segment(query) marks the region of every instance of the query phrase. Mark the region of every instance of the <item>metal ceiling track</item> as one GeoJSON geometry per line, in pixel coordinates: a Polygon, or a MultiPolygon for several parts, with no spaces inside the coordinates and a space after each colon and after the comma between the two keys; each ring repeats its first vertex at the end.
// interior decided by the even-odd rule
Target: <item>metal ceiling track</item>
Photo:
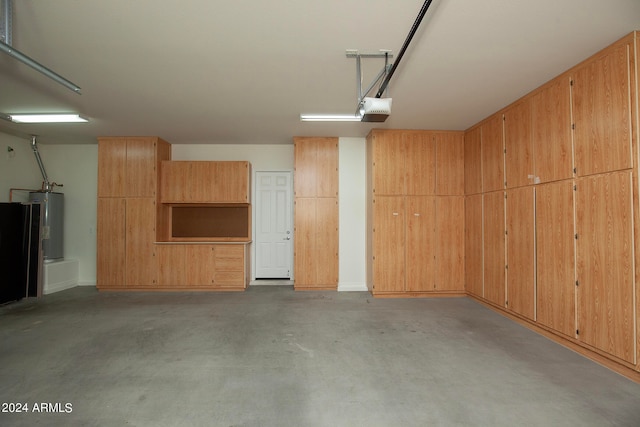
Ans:
{"type": "Polygon", "coordinates": [[[16,49],[12,47],[12,27],[13,5],[13,0],[0,0],[0,11],[2,14],[0,21],[0,51],[5,53],[37,71],[69,89],[75,93],[81,94],[81,88],[75,84],[24,54],[16,49]]]}
{"type": "Polygon", "coordinates": [[[396,60],[387,74],[375,96],[377,98],[381,98],[387,87],[389,82],[396,70],[409,45],[411,41],[422,21],[428,9],[432,2],[432,0],[426,0],[423,5],[401,49],[398,54],[397,60],[396,60]]]}

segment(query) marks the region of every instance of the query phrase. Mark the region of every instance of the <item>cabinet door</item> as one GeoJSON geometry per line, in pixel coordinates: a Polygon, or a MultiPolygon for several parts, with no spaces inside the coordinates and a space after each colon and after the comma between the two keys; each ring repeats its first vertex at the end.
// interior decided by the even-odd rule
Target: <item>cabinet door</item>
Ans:
{"type": "Polygon", "coordinates": [[[480,194],[465,197],[465,286],[466,291],[476,296],[480,297],[484,297],[483,284],[483,196],[480,194]]]}
{"type": "Polygon", "coordinates": [[[373,201],[373,264],[374,292],[401,292],[405,290],[405,204],[404,197],[399,196],[393,197],[376,196],[373,201]]]}
{"type": "Polygon", "coordinates": [[[207,198],[212,201],[230,203],[250,203],[249,195],[250,179],[249,163],[245,161],[230,161],[228,162],[215,162],[215,174],[212,178],[211,185],[212,192],[207,198]]]}
{"type": "Polygon", "coordinates": [[[295,205],[295,227],[294,250],[295,288],[337,288],[338,276],[338,207],[336,198],[296,198],[295,205]]]}
{"type": "Polygon", "coordinates": [[[568,78],[557,79],[535,94],[531,100],[534,151],[534,174],[541,183],[573,178],[573,166],[571,132],[570,84],[568,78]]]}
{"type": "Polygon", "coordinates": [[[185,273],[185,283],[186,287],[199,288],[209,288],[214,286],[215,268],[215,251],[213,245],[201,244],[193,244],[189,245],[184,245],[184,250],[187,264],[185,273]]]}
{"type": "Polygon", "coordinates": [[[507,191],[506,208],[507,238],[507,308],[512,311],[535,321],[535,243],[534,188],[530,186],[507,191]]]}
{"type": "Polygon", "coordinates": [[[403,132],[403,138],[405,142],[406,152],[404,162],[404,173],[406,177],[405,193],[396,193],[396,194],[419,195],[435,195],[436,169],[436,147],[432,132],[416,131],[414,132],[403,132]]]}
{"type": "Polygon", "coordinates": [[[126,255],[125,252],[125,222],[126,206],[125,199],[121,198],[98,198],[97,211],[97,286],[99,289],[114,288],[124,288],[126,283],[125,278],[126,255]]]}
{"type": "Polygon", "coordinates": [[[406,142],[401,131],[391,131],[387,132],[377,132],[373,134],[372,142],[373,178],[372,182],[373,186],[372,190],[374,195],[404,195],[406,191],[405,184],[406,167],[405,166],[406,142]]]}
{"type": "Polygon", "coordinates": [[[436,208],[434,196],[408,196],[405,201],[406,205],[406,282],[405,291],[433,291],[435,287],[436,247],[435,233],[436,227],[436,208]]]}
{"type": "Polygon", "coordinates": [[[533,159],[532,131],[531,126],[531,104],[528,98],[505,111],[504,116],[504,125],[506,160],[506,180],[508,188],[522,187],[533,183],[534,170],[533,159]]]}
{"type": "Polygon", "coordinates": [[[633,322],[634,312],[632,201],[632,173],[625,171],[612,174],[595,176],[577,180],[576,201],[577,234],[578,318],[579,339],[584,342],[628,362],[634,362],[634,327],[633,322]]]}
{"type": "Polygon", "coordinates": [[[619,45],[605,55],[579,68],[573,75],[573,87],[572,91],[575,126],[574,136],[577,174],[581,176],[628,168],[632,167],[631,144],[631,100],[629,68],[629,45],[619,45]]]}
{"type": "Polygon", "coordinates": [[[296,197],[336,197],[338,193],[338,138],[306,138],[294,138],[294,162],[295,166],[294,189],[296,197]]]}
{"type": "Polygon", "coordinates": [[[435,133],[434,137],[436,146],[436,185],[435,194],[440,195],[463,195],[465,174],[464,165],[464,153],[465,149],[464,142],[464,134],[461,132],[448,132],[446,133],[435,133]]]}
{"type": "Polygon", "coordinates": [[[126,170],[126,193],[127,197],[156,197],[156,178],[157,174],[156,155],[156,142],[155,138],[136,138],[132,139],[127,139],[126,170]]]}
{"type": "Polygon", "coordinates": [[[464,197],[460,196],[436,197],[436,213],[435,254],[436,262],[435,289],[443,291],[464,291],[465,271],[465,208],[464,197]]]}
{"type": "Polygon", "coordinates": [[[504,172],[504,155],[503,132],[503,122],[501,114],[497,114],[481,125],[482,166],[483,182],[483,191],[486,192],[498,190],[503,190],[505,179],[504,172]]]}
{"type": "Polygon", "coordinates": [[[127,287],[153,286],[157,285],[157,260],[155,250],[155,216],[156,210],[155,199],[149,198],[131,198],[126,200],[126,279],[127,287]]]}
{"type": "Polygon", "coordinates": [[[126,189],[127,145],[126,140],[122,139],[116,139],[100,138],[98,142],[98,197],[126,197],[126,189]]]}
{"type": "Polygon", "coordinates": [[[481,138],[481,127],[477,127],[465,133],[464,138],[464,191],[466,195],[482,193],[482,161],[481,138]]]}
{"type": "Polygon", "coordinates": [[[573,181],[563,181],[559,182],[536,186],[536,295],[537,322],[551,328],[568,336],[574,337],[576,329],[575,318],[575,246],[573,181]]]}
{"type": "Polygon", "coordinates": [[[158,283],[161,288],[184,288],[188,286],[187,279],[188,266],[187,263],[187,245],[165,244],[157,246],[158,262],[158,283]]]}
{"type": "Polygon", "coordinates": [[[484,298],[502,307],[505,307],[505,232],[504,213],[505,201],[503,192],[484,193],[483,208],[483,217],[484,239],[483,243],[484,263],[484,298]]]}

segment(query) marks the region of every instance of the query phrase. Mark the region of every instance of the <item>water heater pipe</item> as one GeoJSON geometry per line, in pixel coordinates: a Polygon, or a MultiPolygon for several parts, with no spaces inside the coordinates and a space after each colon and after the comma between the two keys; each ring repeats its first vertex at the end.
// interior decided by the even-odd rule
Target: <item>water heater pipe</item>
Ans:
{"type": "Polygon", "coordinates": [[[31,137],[31,146],[35,156],[43,178],[42,190],[46,192],[51,192],[55,186],[62,187],[64,185],[55,183],[55,182],[51,183],[49,180],[42,161],[37,145],[36,137],[35,135],[31,137]]]}

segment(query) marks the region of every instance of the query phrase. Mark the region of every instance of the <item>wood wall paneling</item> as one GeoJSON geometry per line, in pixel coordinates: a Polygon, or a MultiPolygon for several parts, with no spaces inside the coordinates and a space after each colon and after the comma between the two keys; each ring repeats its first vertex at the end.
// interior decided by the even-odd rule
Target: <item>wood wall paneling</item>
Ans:
{"type": "Polygon", "coordinates": [[[562,181],[536,186],[536,294],[537,321],[541,324],[570,337],[575,337],[576,329],[576,311],[575,300],[576,294],[575,275],[574,198],[573,181],[562,181]]]}
{"type": "Polygon", "coordinates": [[[483,284],[483,279],[484,275],[483,268],[483,194],[469,195],[465,199],[465,287],[466,291],[473,295],[480,297],[484,297],[483,284]]]}
{"type": "Polygon", "coordinates": [[[582,176],[630,168],[632,165],[631,150],[631,103],[629,65],[629,46],[625,44],[619,46],[597,59],[589,62],[576,70],[572,75],[573,85],[572,92],[575,129],[574,134],[577,175],[582,176]]]}
{"type": "Polygon", "coordinates": [[[436,198],[435,256],[436,262],[435,289],[441,291],[464,291],[465,277],[465,202],[463,196],[443,196],[436,198]]]}
{"type": "Polygon", "coordinates": [[[468,195],[482,193],[483,189],[483,183],[482,162],[481,127],[476,127],[464,133],[464,193],[468,195]]]}
{"type": "Polygon", "coordinates": [[[507,308],[514,312],[535,321],[535,239],[534,190],[532,186],[507,190],[506,208],[507,240],[507,308]]]}
{"type": "Polygon", "coordinates": [[[440,195],[465,195],[465,148],[464,133],[460,132],[436,132],[434,136],[436,147],[436,185],[435,194],[440,195]]]}
{"type": "Polygon", "coordinates": [[[483,203],[483,230],[484,278],[484,298],[504,308],[505,304],[505,224],[504,211],[505,205],[504,192],[499,192],[485,193],[483,203]]]}
{"type": "Polygon", "coordinates": [[[579,339],[584,342],[630,363],[635,363],[633,297],[634,293],[633,272],[632,211],[632,174],[629,170],[611,174],[595,176],[577,180],[576,200],[577,230],[578,321],[579,339]]]}
{"type": "Polygon", "coordinates": [[[571,106],[570,83],[567,77],[556,79],[531,97],[531,107],[533,142],[534,174],[541,183],[573,178],[573,150],[571,136],[571,106]]]}
{"type": "Polygon", "coordinates": [[[375,196],[373,202],[373,216],[374,220],[373,241],[373,261],[374,293],[387,292],[401,292],[405,290],[405,253],[406,249],[405,232],[405,198],[401,196],[375,196]]]}
{"type": "MultiPolygon", "coordinates": [[[[405,291],[433,291],[435,286],[436,250],[436,209],[435,196],[406,196],[405,201],[406,210],[405,215],[405,231],[398,230],[397,233],[405,232],[405,253],[401,264],[406,264],[405,291]]],[[[395,225],[400,225],[400,215],[394,217],[392,212],[391,225],[395,232],[395,225]]]]}
{"type": "Polygon", "coordinates": [[[503,121],[501,114],[496,114],[481,125],[482,155],[483,191],[486,192],[499,190],[503,189],[505,184],[504,165],[503,121]]]}
{"type": "Polygon", "coordinates": [[[534,172],[532,134],[531,105],[530,99],[528,98],[504,111],[504,141],[506,152],[506,171],[505,169],[507,187],[512,188],[525,186],[533,183],[534,172]]]}

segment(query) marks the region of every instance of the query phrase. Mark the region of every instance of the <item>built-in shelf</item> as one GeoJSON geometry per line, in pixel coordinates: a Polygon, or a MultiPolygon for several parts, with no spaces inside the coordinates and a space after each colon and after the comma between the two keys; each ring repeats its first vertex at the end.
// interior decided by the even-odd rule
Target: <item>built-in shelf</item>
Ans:
{"type": "Polygon", "coordinates": [[[213,204],[206,205],[174,205],[170,206],[169,241],[220,241],[243,242],[251,240],[251,206],[244,204],[227,204],[223,205],[213,204]]]}

